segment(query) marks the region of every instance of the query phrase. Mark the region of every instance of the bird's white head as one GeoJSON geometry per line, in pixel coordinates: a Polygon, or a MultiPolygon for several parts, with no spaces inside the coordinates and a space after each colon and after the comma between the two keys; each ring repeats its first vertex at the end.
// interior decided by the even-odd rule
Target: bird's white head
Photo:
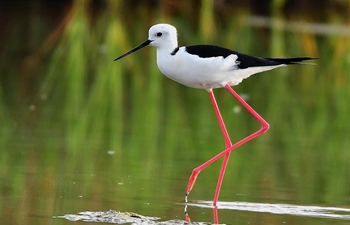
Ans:
{"type": "Polygon", "coordinates": [[[148,40],[151,41],[149,45],[154,46],[158,48],[161,47],[165,47],[173,49],[177,47],[178,47],[177,38],[177,31],[175,27],[171,25],[167,24],[156,24],[149,29],[149,35],[148,40]]]}
{"type": "Polygon", "coordinates": [[[120,59],[148,45],[153,46],[159,49],[164,49],[173,50],[178,47],[177,36],[177,31],[175,27],[171,25],[167,24],[156,24],[149,29],[149,36],[147,40],[128,52],[120,56],[115,59],[116,60],[120,59]]]}

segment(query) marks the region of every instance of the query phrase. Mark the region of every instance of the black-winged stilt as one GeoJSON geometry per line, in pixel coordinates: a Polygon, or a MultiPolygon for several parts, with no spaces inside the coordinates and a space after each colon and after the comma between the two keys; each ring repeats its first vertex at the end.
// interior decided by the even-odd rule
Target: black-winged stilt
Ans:
{"type": "Polygon", "coordinates": [[[188,183],[185,200],[192,189],[197,177],[200,172],[212,163],[222,157],[224,157],[223,163],[220,172],[213,202],[213,205],[216,206],[223,178],[231,151],[254,138],[266,132],[269,128],[269,124],[253,109],[230,87],[239,84],[243,79],[247,78],[253,74],[273,69],[291,64],[299,64],[305,60],[316,59],[309,57],[287,58],[263,58],[255,57],[236,52],[225,48],[209,45],[199,45],[178,47],[177,36],[177,31],[174,26],[167,24],[158,24],[153,26],[149,30],[149,36],[147,40],[128,52],[116,58],[115,60],[120,59],[148,45],[153,46],[157,48],[157,63],[160,70],[167,77],[182,84],[190,87],[203,89],[207,90],[211,99],[226,145],[225,150],[203,164],[193,170],[188,183]],[[234,144],[232,144],[221,115],[213,93],[213,88],[221,88],[223,87],[227,89],[262,125],[261,129],[234,144]]]}

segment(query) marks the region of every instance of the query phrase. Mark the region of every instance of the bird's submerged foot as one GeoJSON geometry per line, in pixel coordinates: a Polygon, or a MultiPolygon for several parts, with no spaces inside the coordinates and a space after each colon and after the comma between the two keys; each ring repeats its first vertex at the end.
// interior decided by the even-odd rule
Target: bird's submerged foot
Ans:
{"type": "Polygon", "coordinates": [[[185,219],[186,222],[191,222],[191,220],[188,214],[187,209],[187,204],[186,204],[184,209],[185,219]]]}

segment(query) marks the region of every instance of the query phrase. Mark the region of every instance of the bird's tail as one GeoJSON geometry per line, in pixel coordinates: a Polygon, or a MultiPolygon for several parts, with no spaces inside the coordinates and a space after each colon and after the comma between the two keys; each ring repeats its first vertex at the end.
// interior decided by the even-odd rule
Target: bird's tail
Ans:
{"type": "Polygon", "coordinates": [[[264,58],[267,60],[277,62],[283,64],[289,65],[290,64],[302,64],[313,65],[317,65],[314,63],[304,62],[302,61],[310,60],[314,60],[319,58],[307,57],[298,57],[296,58],[264,58]]]}

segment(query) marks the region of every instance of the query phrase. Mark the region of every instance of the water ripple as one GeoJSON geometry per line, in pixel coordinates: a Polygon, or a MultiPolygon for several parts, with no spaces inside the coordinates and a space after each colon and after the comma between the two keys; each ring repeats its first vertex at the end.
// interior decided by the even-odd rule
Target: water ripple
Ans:
{"type": "MultiPolygon", "coordinates": [[[[258,212],[276,214],[290,215],[311,217],[324,218],[340,219],[345,220],[350,220],[350,209],[348,208],[331,207],[311,206],[307,206],[284,204],[276,204],[260,203],[238,202],[218,202],[216,207],[220,210],[221,209],[235,210],[242,211],[258,212]]],[[[211,201],[198,201],[194,203],[189,203],[186,205],[191,206],[205,208],[213,208],[211,201]]]]}

